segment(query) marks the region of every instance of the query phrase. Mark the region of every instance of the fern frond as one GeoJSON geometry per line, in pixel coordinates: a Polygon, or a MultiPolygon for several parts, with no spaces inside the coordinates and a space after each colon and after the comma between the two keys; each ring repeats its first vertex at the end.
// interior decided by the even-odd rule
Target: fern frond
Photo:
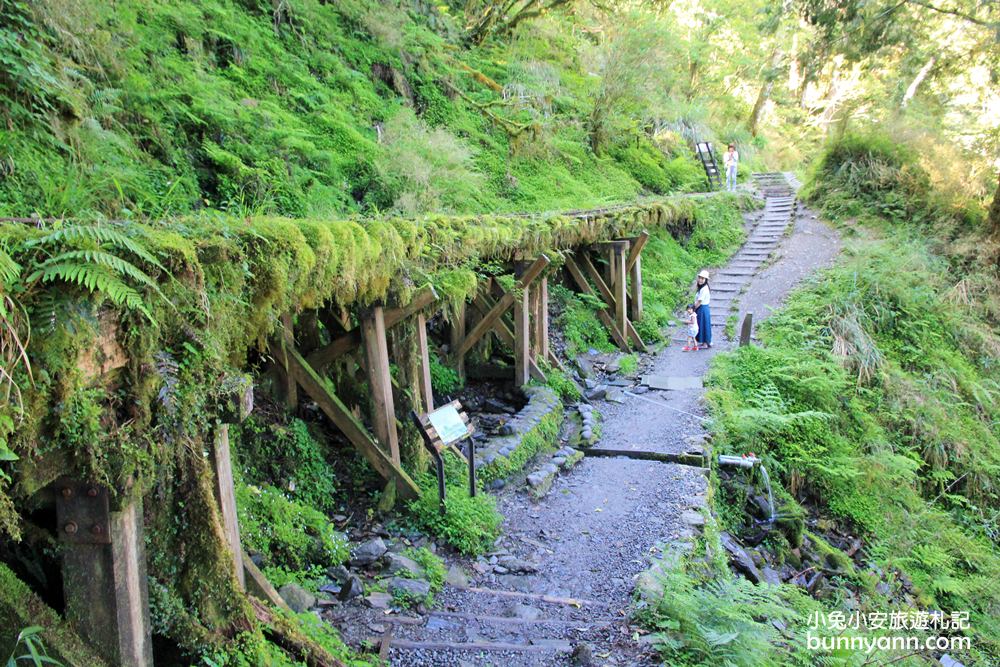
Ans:
{"type": "Polygon", "coordinates": [[[71,244],[83,241],[88,241],[99,244],[106,243],[118,248],[126,249],[144,261],[164,271],[167,271],[159,262],[146,248],[123,233],[105,225],[71,225],[56,230],[42,237],[28,241],[25,245],[31,247],[46,246],[61,243],[71,244]]]}
{"type": "Polygon", "coordinates": [[[156,323],[140,294],[134,289],[125,283],[112,271],[106,267],[98,265],[71,263],[57,263],[40,268],[29,276],[28,282],[39,280],[43,282],[63,281],[77,284],[93,292],[99,292],[116,305],[140,312],[151,322],[156,323]]]}
{"type": "Polygon", "coordinates": [[[81,260],[86,263],[95,264],[107,267],[116,273],[130,278],[159,292],[159,288],[151,277],[133,264],[117,256],[102,250],[73,250],[55,256],[42,263],[31,276],[35,276],[49,266],[60,264],[71,264],[77,260],[81,260]]]}
{"type": "Polygon", "coordinates": [[[21,266],[9,255],[4,247],[0,246],[0,293],[4,290],[6,285],[13,283],[20,274],[21,266]]]}

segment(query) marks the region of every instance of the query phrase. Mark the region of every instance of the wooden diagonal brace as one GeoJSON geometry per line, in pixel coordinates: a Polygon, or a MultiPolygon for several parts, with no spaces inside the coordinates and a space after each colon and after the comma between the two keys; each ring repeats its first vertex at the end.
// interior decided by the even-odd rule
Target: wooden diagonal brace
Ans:
{"type": "MultiPolygon", "coordinates": [[[[596,268],[587,256],[581,253],[580,256],[580,263],[596,286],[600,296],[610,308],[616,308],[616,300],[610,289],[603,280],[596,268]]],[[[646,346],[630,321],[626,318],[624,332],[635,347],[642,351],[646,350],[646,346]]]]}
{"type": "MultiPolygon", "coordinates": [[[[470,331],[455,352],[455,356],[462,357],[492,328],[495,321],[514,304],[515,296],[512,292],[506,292],[486,315],[470,331]]],[[[545,255],[542,255],[531,264],[518,281],[515,289],[526,289],[534,279],[538,277],[551,262],[545,255]]]]}
{"type": "MultiPolygon", "coordinates": [[[[382,477],[395,483],[398,494],[405,499],[418,497],[419,488],[403,469],[394,462],[378,445],[360,422],[352,415],[350,411],[328,387],[325,382],[296,349],[287,349],[287,371],[337,427],[362,454],[382,477]]],[[[272,345],[272,354],[277,357],[281,350],[272,345]]]]}
{"type": "Polygon", "coordinates": [[[631,244],[629,253],[626,262],[626,271],[631,271],[636,262],[639,258],[641,251],[648,241],[650,235],[649,235],[648,231],[643,231],[641,234],[629,240],[631,244]]]}
{"type": "MultiPolygon", "coordinates": [[[[352,351],[362,344],[362,332],[360,327],[356,327],[335,339],[330,343],[309,355],[307,359],[314,369],[321,371],[338,357],[352,351]]],[[[439,298],[433,286],[428,285],[424,288],[404,307],[389,309],[384,312],[385,327],[388,329],[428,306],[439,298]]]]}
{"type": "MultiPolygon", "coordinates": [[[[623,350],[628,350],[629,346],[628,342],[624,335],[618,328],[613,319],[607,311],[603,309],[597,311],[597,315],[602,322],[609,330],[615,343],[623,350]]],[[[570,256],[565,257],[565,265],[571,276],[581,291],[585,294],[593,295],[594,291],[576,263],[570,256]]]]}
{"type": "MultiPolygon", "coordinates": [[[[503,344],[513,350],[515,343],[515,336],[509,325],[501,317],[496,320],[492,330],[503,344]]],[[[476,295],[473,301],[473,305],[482,315],[486,315],[496,305],[484,294],[481,293],[476,295]]],[[[539,366],[534,358],[529,360],[529,370],[531,377],[543,383],[547,383],[547,377],[539,366]]]]}

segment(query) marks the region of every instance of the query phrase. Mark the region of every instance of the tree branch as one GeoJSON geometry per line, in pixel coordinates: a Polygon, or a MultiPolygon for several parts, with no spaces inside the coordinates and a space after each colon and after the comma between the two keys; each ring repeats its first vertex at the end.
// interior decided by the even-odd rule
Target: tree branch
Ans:
{"type": "Polygon", "coordinates": [[[955,16],[964,20],[980,26],[993,29],[997,28],[997,22],[991,22],[980,19],[972,15],[956,10],[946,8],[938,7],[928,2],[921,0],[905,0],[905,2],[925,8],[938,13],[955,16]]]}

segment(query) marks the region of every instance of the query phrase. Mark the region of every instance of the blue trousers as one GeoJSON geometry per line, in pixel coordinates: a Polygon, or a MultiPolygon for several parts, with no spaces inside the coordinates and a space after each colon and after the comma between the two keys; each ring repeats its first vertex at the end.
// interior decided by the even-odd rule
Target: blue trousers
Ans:
{"type": "Polygon", "coordinates": [[[726,173],[726,182],[727,190],[734,190],[736,186],[737,182],[737,169],[736,164],[727,168],[726,173]]]}
{"type": "Polygon", "coordinates": [[[696,314],[699,330],[696,340],[698,343],[711,344],[712,340],[711,320],[710,307],[708,304],[702,304],[696,309],[696,314]]]}

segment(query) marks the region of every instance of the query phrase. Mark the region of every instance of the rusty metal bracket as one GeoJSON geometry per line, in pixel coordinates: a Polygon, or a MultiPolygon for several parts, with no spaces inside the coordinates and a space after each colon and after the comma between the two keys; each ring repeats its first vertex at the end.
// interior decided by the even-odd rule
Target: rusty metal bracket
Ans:
{"type": "Polygon", "coordinates": [[[62,478],[53,483],[56,493],[56,510],[59,541],[75,544],[111,544],[109,513],[110,509],[109,494],[107,488],[93,484],[62,478]]]}

